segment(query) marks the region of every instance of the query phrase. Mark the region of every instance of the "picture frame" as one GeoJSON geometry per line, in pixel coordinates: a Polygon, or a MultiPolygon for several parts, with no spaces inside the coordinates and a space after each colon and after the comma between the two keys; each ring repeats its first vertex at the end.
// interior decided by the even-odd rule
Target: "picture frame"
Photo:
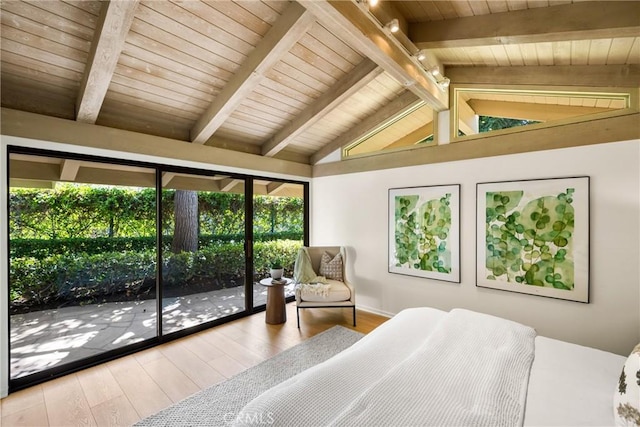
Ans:
{"type": "Polygon", "coordinates": [[[389,189],[388,233],[388,272],[393,273],[439,280],[460,283],[460,184],[394,188],[389,189]]]}
{"type": "Polygon", "coordinates": [[[589,304],[589,273],[590,233],[589,202],[590,183],[588,175],[575,177],[538,179],[481,183],[477,183],[476,246],[476,286],[580,302],[589,304]]]}

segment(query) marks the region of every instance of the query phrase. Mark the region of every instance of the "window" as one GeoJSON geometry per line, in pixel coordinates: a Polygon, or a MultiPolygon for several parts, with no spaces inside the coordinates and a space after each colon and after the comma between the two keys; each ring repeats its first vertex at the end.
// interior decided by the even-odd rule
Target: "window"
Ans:
{"type": "Polygon", "coordinates": [[[156,337],[156,214],[155,169],[121,164],[107,164],[71,158],[11,153],[9,157],[10,165],[9,198],[10,258],[9,262],[10,306],[10,379],[16,380],[107,353],[156,337]]]}
{"type": "Polygon", "coordinates": [[[168,334],[240,313],[245,311],[245,273],[246,267],[245,244],[245,178],[226,175],[203,175],[188,173],[163,172],[162,179],[162,334],[168,334]]]}
{"type": "Polygon", "coordinates": [[[343,150],[343,157],[350,157],[377,153],[387,151],[414,148],[418,145],[423,146],[434,144],[435,122],[435,115],[432,108],[421,103],[401,112],[371,132],[347,146],[343,150]]]}
{"type": "MultiPolygon", "coordinates": [[[[260,280],[269,276],[270,267],[277,260],[284,269],[284,277],[292,278],[295,259],[298,251],[304,244],[304,199],[304,186],[299,184],[276,181],[255,180],[254,185],[253,208],[253,226],[254,292],[253,304],[255,308],[266,305],[267,288],[258,284],[260,280]]],[[[294,297],[294,284],[292,284],[285,287],[285,297],[294,297]]]]}
{"type": "Polygon", "coordinates": [[[462,136],[471,136],[489,132],[501,131],[517,127],[536,125],[543,126],[548,123],[565,123],[593,119],[594,115],[611,115],[630,107],[630,94],[628,93],[564,91],[536,89],[519,90],[513,89],[491,89],[455,87],[453,91],[453,135],[462,136]]]}
{"type": "Polygon", "coordinates": [[[263,288],[255,283],[269,274],[263,263],[271,257],[282,256],[291,272],[296,249],[308,242],[308,184],[240,175],[14,147],[9,147],[9,191],[10,387],[13,391],[92,364],[264,309],[263,288]]]}

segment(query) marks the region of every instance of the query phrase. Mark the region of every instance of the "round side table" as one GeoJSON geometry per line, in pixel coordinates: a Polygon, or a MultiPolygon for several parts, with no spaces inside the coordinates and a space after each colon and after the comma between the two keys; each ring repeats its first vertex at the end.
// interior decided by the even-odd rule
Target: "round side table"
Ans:
{"type": "Polygon", "coordinates": [[[284,287],[292,281],[291,279],[283,278],[286,282],[282,284],[276,284],[272,283],[272,278],[261,279],[259,283],[267,288],[266,321],[267,324],[280,324],[286,322],[286,309],[284,291],[284,287]]]}

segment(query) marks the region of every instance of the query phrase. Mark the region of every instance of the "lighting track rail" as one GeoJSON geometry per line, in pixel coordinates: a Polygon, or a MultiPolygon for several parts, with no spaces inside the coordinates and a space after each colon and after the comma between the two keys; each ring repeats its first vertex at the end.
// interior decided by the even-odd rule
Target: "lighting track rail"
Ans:
{"type": "Polygon", "coordinates": [[[392,18],[384,25],[377,16],[372,11],[378,4],[378,0],[355,0],[358,5],[372,21],[378,25],[384,32],[388,34],[393,41],[404,50],[411,59],[424,71],[426,76],[436,84],[441,91],[446,91],[450,84],[450,79],[443,75],[439,65],[434,63],[427,63],[428,56],[425,50],[418,49],[415,45],[400,28],[400,24],[398,18],[392,18]]]}

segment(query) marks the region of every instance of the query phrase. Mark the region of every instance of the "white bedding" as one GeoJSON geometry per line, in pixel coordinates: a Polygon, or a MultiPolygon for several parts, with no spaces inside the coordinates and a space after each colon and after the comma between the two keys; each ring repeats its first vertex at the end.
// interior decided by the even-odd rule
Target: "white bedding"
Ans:
{"type": "MultiPolygon", "coordinates": [[[[344,411],[337,413],[330,425],[341,426],[390,426],[394,425],[473,426],[509,426],[522,425],[529,372],[533,360],[535,331],[531,328],[495,317],[456,308],[447,314],[418,349],[409,355],[397,366],[385,373],[370,387],[362,392],[344,411]],[[393,398],[393,405],[388,404],[393,398]]],[[[281,421],[283,425],[298,425],[299,417],[281,421]]]]}
{"type": "Polygon", "coordinates": [[[396,366],[407,354],[416,350],[430,333],[442,316],[442,312],[435,310],[418,311],[406,310],[394,317],[393,325],[387,322],[376,328],[376,335],[368,334],[351,347],[328,360],[307,370],[272,388],[250,403],[243,411],[246,416],[238,415],[235,420],[251,420],[253,415],[267,417],[274,416],[273,425],[283,425],[277,417],[283,418],[292,413],[301,414],[307,421],[301,425],[325,426],[331,422],[338,411],[343,411],[363,390],[367,388],[384,373],[396,366]],[[272,414],[271,402],[267,402],[262,397],[266,394],[278,403],[277,414],[272,414]],[[289,397],[305,395],[303,400],[293,399],[289,397]],[[332,375],[321,375],[327,371],[332,375]],[[340,389],[340,393],[332,392],[340,389]]]}
{"type": "MultiPolygon", "coordinates": [[[[273,425],[287,425],[292,415],[298,417],[297,425],[321,426],[330,424],[379,379],[421,346],[447,313],[439,310],[424,307],[404,310],[345,351],[269,390],[245,407],[245,413],[268,413],[274,420],[273,425]]],[[[625,361],[624,357],[543,337],[536,337],[535,342],[535,359],[531,368],[524,421],[527,426],[543,425],[554,426],[613,425],[613,393],[620,370],[625,361]]],[[[391,406],[397,396],[388,396],[385,404],[391,406]]],[[[355,421],[350,424],[365,425],[355,421]]]]}
{"type": "Polygon", "coordinates": [[[525,426],[614,426],[613,405],[613,398],[620,374],[626,358],[612,353],[539,336],[536,340],[536,351],[529,382],[525,419],[525,426]]]}

